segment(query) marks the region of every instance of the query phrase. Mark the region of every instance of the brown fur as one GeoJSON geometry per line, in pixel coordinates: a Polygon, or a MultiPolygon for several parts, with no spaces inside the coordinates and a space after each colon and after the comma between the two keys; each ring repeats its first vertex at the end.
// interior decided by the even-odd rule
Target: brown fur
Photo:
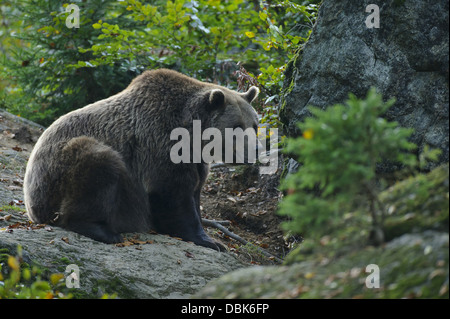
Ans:
{"type": "Polygon", "coordinates": [[[29,217],[35,222],[55,224],[104,242],[117,242],[121,240],[119,233],[154,229],[159,232],[177,236],[211,248],[217,248],[216,244],[204,233],[200,221],[199,202],[200,192],[208,173],[208,165],[204,163],[196,164],[173,164],[170,159],[170,150],[176,141],[170,141],[170,131],[180,126],[192,131],[192,120],[202,120],[202,128],[216,127],[223,131],[225,127],[254,127],[257,123],[256,113],[249,104],[257,94],[257,88],[252,88],[245,94],[235,92],[219,86],[198,81],[173,71],[162,69],[145,72],[132,81],[128,88],[118,94],[62,116],[43,133],[30,156],[24,180],[25,201],[29,217]]]}

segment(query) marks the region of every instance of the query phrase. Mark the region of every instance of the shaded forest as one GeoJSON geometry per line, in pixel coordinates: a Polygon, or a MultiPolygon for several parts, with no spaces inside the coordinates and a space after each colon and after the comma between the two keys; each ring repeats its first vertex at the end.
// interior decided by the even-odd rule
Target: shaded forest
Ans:
{"type": "Polygon", "coordinates": [[[3,1],[0,7],[0,108],[5,110],[0,118],[0,298],[248,298],[449,298],[448,237],[449,226],[448,155],[448,1],[397,1],[381,5],[380,28],[369,28],[365,22],[373,13],[357,0],[344,3],[329,1],[303,1],[183,0],[142,2],[135,0],[74,2],[75,7],[52,0],[3,1]],[[208,235],[226,245],[226,257],[216,256],[156,234],[127,234],[122,246],[109,245],[108,252],[127,264],[122,268],[145,267],[146,258],[127,260],[127,254],[147,253],[150,259],[159,254],[161,268],[183,265],[182,278],[195,277],[193,286],[176,287],[178,278],[148,272],[130,275],[107,265],[107,259],[96,259],[104,244],[76,242],[72,235],[46,225],[34,225],[26,218],[22,192],[25,164],[41,132],[60,116],[119,92],[146,69],[173,69],[202,81],[214,83],[242,92],[254,85],[260,89],[260,95],[253,105],[258,113],[261,127],[278,129],[279,167],[273,175],[259,175],[260,163],[250,166],[213,165],[201,195],[202,218],[224,221],[228,232],[206,225],[208,235]],[[88,288],[78,290],[65,286],[64,267],[74,263],[83,266],[82,273],[91,272],[88,288]],[[205,276],[188,269],[208,258],[213,266],[201,268],[205,276]],[[163,289],[145,281],[150,275],[156,282],[161,276],[171,288],[163,289]],[[78,259],[87,250],[92,250],[91,263],[78,259]],[[49,260],[33,251],[48,248],[49,260]],[[103,267],[101,282],[94,267],[103,267]],[[65,254],[65,259],[53,260],[58,252],[65,254]],[[37,235],[38,243],[23,240],[37,235]],[[163,255],[168,246],[173,256],[163,255]]]}

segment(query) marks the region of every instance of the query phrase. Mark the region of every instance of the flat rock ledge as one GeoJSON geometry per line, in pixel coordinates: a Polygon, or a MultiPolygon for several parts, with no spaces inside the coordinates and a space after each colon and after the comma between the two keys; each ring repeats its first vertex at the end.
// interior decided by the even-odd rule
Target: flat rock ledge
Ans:
{"type": "Polygon", "coordinates": [[[75,264],[79,269],[79,289],[72,288],[74,296],[88,298],[97,298],[105,294],[116,294],[120,298],[155,298],[159,299],[182,298],[188,298],[205,286],[208,282],[244,265],[233,256],[228,253],[222,253],[186,242],[167,236],[143,233],[123,235],[128,239],[122,247],[115,245],[101,243],[75,233],[56,227],[44,227],[37,229],[27,229],[23,226],[15,228],[7,227],[16,223],[25,223],[27,219],[23,212],[10,212],[0,211],[0,248],[5,248],[10,254],[15,255],[18,245],[22,246],[24,262],[36,264],[49,273],[65,273],[67,267],[71,268],[75,264]]]}

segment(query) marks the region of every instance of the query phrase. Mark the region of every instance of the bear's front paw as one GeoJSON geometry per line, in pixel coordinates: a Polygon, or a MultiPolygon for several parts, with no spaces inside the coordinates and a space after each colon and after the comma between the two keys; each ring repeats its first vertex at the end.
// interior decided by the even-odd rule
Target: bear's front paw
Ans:
{"type": "Polygon", "coordinates": [[[204,247],[211,248],[218,251],[223,252],[227,251],[226,247],[221,243],[217,241],[210,238],[210,237],[205,236],[203,237],[193,241],[196,244],[204,247]]]}
{"type": "Polygon", "coordinates": [[[218,251],[222,252],[226,252],[227,250],[225,246],[221,243],[219,241],[213,240],[213,241],[216,246],[218,251]]]}

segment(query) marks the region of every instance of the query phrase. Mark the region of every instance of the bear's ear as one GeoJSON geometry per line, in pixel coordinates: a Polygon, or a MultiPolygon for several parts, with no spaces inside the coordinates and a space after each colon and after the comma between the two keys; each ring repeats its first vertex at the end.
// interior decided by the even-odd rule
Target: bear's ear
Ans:
{"type": "Polygon", "coordinates": [[[225,103],[225,96],[223,91],[219,89],[214,89],[209,92],[209,97],[208,101],[209,103],[208,108],[211,110],[215,110],[224,107],[225,103]]]}
{"type": "Polygon", "coordinates": [[[255,86],[253,86],[249,88],[249,90],[245,93],[244,93],[243,97],[250,103],[257,97],[259,93],[259,89],[255,86]]]}

